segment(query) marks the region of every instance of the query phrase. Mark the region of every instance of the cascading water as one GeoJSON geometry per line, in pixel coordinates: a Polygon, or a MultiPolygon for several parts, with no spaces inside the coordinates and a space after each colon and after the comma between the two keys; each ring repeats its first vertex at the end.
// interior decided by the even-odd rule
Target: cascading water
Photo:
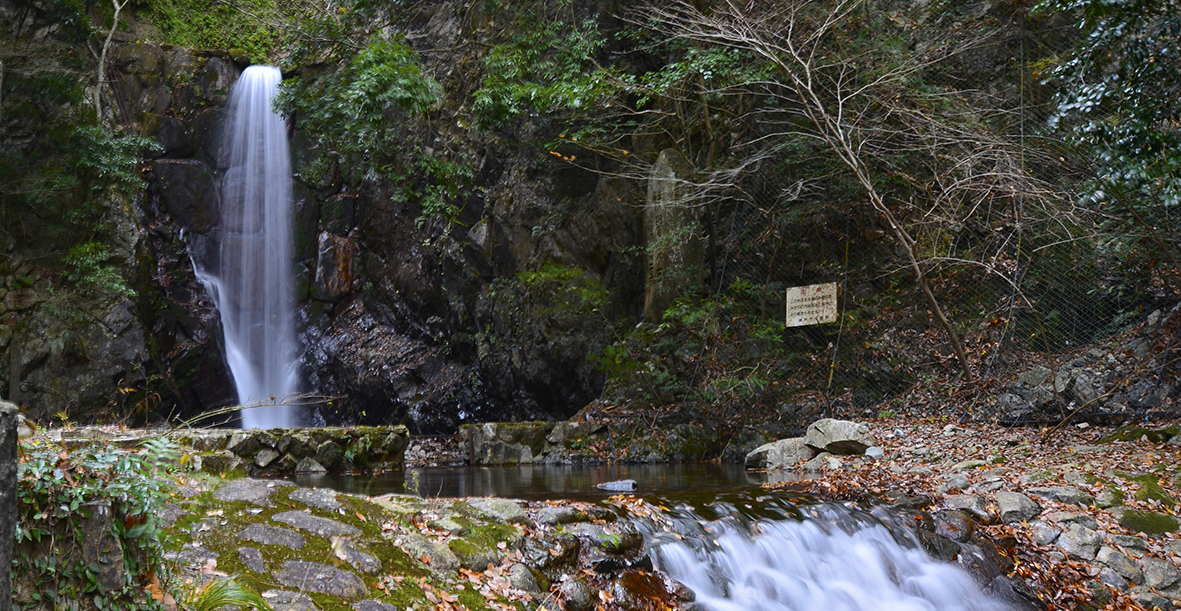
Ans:
{"type": "Polygon", "coordinates": [[[837,507],[820,507],[816,518],[747,521],[728,518],[710,522],[693,513],[676,520],[686,532],[655,534],[653,557],[657,567],[695,592],[697,606],[713,611],[1000,611],[1016,607],[991,598],[960,568],[933,560],[917,546],[901,546],[890,531],[880,524],[837,507]]]}
{"type": "Polygon", "coordinates": [[[216,257],[200,275],[219,309],[224,332],[227,361],[237,389],[239,404],[262,405],[242,411],[243,428],[265,428],[302,426],[304,417],[298,407],[276,404],[293,397],[298,390],[297,364],[299,355],[295,336],[292,213],[292,180],[285,120],[273,110],[271,101],[282,78],[278,68],[268,66],[248,66],[232,89],[223,139],[221,168],[224,173],[219,183],[221,212],[217,240],[216,257]]]}

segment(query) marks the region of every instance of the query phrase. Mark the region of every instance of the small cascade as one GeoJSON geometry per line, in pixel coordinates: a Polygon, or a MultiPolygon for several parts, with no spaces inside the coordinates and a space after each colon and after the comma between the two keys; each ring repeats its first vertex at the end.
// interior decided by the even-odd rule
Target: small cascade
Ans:
{"type": "Polygon", "coordinates": [[[282,78],[279,68],[268,66],[248,66],[231,90],[223,141],[219,189],[221,210],[215,259],[200,274],[219,310],[224,332],[227,361],[237,389],[240,405],[262,404],[242,411],[242,428],[265,428],[302,426],[304,418],[300,408],[277,404],[294,397],[298,390],[298,349],[295,335],[293,247],[292,178],[285,120],[273,110],[271,101],[282,78]]]}
{"type": "Polygon", "coordinates": [[[699,608],[715,611],[999,611],[1015,608],[989,597],[966,572],[956,566],[932,560],[918,545],[900,545],[891,531],[870,518],[835,506],[817,506],[807,519],[762,519],[750,521],[729,516],[712,522],[692,513],[677,520],[679,533],[656,534],[652,556],[658,568],[694,591],[699,608]]]}

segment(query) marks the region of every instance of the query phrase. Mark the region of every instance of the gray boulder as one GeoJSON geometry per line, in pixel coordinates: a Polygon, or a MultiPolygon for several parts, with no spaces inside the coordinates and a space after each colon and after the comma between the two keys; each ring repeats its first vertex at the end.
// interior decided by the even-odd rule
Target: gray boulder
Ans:
{"type": "Polygon", "coordinates": [[[844,455],[857,454],[863,454],[867,448],[877,445],[870,432],[868,424],[827,418],[817,421],[808,427],[804,440],[805,444],[818,452],[825,452],[844,455]]]}
{"type": "Polygon", "coordinates": [[[1040,505],[1032,499],[1025,495],[1006,491],[997,491],[994,496],[997,503],[998,512],[1002,522],[1007,523],[1021,522],[1037,516],[1041,511],[1040,505]]]}
{"type": "Polygon", "coordinates": [[[790,438],[779,440],[760,446],[746,455],[745,463],[746,469],[764,469],[773,470],[794,467],[813,458],[816,452],[806,444],[804,438],[790,438]]]}

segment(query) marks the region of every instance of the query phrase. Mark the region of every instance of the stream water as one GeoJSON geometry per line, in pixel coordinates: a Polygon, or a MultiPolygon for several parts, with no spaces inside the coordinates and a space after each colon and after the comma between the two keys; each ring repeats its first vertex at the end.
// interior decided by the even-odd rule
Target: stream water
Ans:
{"type": "Polygon", "coordinates": [[[907,528],[892,525],[886,518],[836,504],[823,504],[790,489],[768,492],[759,485],[773,479],[794,480],[792,473],[748,473],[737,463],[645,465],[529,465],[506,467],[434,467],[366,477],[322,475],[295,476],[296,484],[370,495],[411,492],[426,497],[493,496],[532,500],[603,500],[615,493],[595,488],[600,483],[629,478],[638,481],[634,494],[663,509],[659,517],[622,516],[644,533],[654,566],[695,592],[695,611],[995,611],[1028,608],[1006,589],[1012,600],[1006,603],[984,589],[961,567],[931,559],[907,528]]]}
{"type": "Polygon", "coordinates": [[[648,534],[650,553],[656,567],[694,591],[699,608],[717,611],[997,611],[1023,607],[1015,602],[1002,602],[981,588],[969,574],[957,566],[932,560],[904,528],[889,528],[871,515],[832,504],[800,505],[771,496],[757,498],[758,508],[748,502],[714,502],[704,513],[684,504],[668,511],[662,528],[651,528],[648,534]]]}

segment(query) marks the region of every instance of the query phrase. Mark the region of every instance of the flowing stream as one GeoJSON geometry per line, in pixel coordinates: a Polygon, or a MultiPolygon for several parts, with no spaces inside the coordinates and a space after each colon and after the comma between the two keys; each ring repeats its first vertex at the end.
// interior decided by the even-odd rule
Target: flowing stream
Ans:
{"type": "Polygon", "coordinates": [[[220,314],[224,335],[227,361],[237,389],[240,404],[262,405],[242,411],[242,428],[298,427],[304,424],[300,408],[278,404],[298,392],[298,349],[295,335],[292,218],[292,179],[285,120],[273,110],[271,101],[282,78],[279,68],[267,66],[248,66],[231,90],[222,151],[223,176],[218,184],[221,210],[216,260],[198,274],[212,294],[220,314]]]}
{"type": "Polygon", "coordinates": [[[837,505],[791,505],[764,497],[738,512],[732,503],[722,515],[702,515],[683,505],[670,512],[670,520],[648,532],[655,567],[695,591],[697,608],[714,611],[997,611],[1026,608],[1016,602],[1002,602],[986,592],[962,568],[935,560],[926,554],[906,528],[888,528],[872,516],[837,505]]]}

